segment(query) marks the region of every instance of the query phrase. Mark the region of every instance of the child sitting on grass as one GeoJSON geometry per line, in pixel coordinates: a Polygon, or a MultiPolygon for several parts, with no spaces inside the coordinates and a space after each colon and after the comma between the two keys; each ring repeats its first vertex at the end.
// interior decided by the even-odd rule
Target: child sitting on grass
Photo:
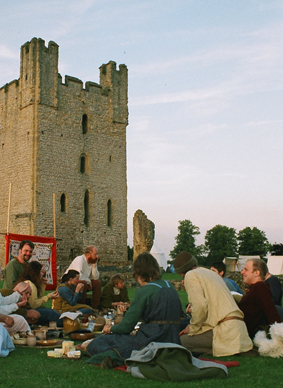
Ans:
{"type": "Polygon", "coordinates": [[[101,297],[101,309],[108,309],[115,308],[118,306],[123,305],[127,308],[130,304],[130,302],[127,289],[125,285],[123,276],[120,274],[116,274],[111,277],[110,282],[103,289],[101,297]]]}

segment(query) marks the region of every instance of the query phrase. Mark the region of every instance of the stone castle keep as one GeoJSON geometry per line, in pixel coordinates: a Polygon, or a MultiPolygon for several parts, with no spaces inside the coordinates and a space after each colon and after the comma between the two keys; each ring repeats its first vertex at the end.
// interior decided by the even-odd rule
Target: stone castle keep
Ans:
{"type": "Polygon", "coordinates": [[[113,263],[124,263],[127,259],[127,193],[126,170],[126,128],[128,123],[127,68],[124,64],[116,68],[116,63],[111,61],[107,64],[100,67],[100,83],[86,82],[84,87],[82,80],[66,75],[64,83],[58,71],[58,60],[59,46],[54,42],[50,41],[47,48],[43,39],[34,38],[21,47],[20,78],[3,86],[0,90],[0,179],[1,183],[0,198],[0,260],[3,268],[5,247],[4,235],[7,230],[7,221],[10,181],[12,185],[11,191],[9,233],[15,233],[50,237],[54,236],[53,219],[53,192],[56,213],[57,263],[64,268],[77,254],[82,254],[85,246],[92,244],[98,247],[102,264],[113,263]]]}

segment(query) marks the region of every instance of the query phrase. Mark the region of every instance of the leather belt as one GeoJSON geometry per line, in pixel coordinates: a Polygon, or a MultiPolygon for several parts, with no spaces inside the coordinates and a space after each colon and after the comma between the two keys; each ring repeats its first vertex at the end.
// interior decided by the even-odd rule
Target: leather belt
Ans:
{"type": "Polygon", "coordinates": [[[224,318],[218,322],[218,325],[222,323],[223,322],[230,320],[237,320],[244,321],[244,318],[237,316],[229,316],[224,318]]]}
{"type": "Polygon", "coordinates": [[[165,321],[160,320],[160,321],[158,320],[156,321],[149,321],[149,323],[162,324],[170,324],[179,325],[180,323],[180,321],[171,321],[163,320],[165,321]]]}

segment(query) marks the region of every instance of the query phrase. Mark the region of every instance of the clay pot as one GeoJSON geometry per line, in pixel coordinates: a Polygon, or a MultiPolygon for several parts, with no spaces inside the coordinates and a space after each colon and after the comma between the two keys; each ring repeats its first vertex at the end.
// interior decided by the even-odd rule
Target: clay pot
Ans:
{"type": "Polygon", "coordinates": [[[64,330],[66,334],[71,332],[76,331],[80,329],[80,322],[78,318],[77,318],[73,320],[69,318],[65,317],[63,321],[63,324],[64,330]]]}
{"type": "Polygon", "coordinates": [[[37,342],[36,336],[34,335],[28,335],[26,339],[26,344],[29,346],[35,346],[37,342]]]}
{"type": "Polygon", "coordinates": [[[34,333],[36,337],[40,340],[45,340],[46,338],[46,331],[44,330],[35,330],[34,333]]]}

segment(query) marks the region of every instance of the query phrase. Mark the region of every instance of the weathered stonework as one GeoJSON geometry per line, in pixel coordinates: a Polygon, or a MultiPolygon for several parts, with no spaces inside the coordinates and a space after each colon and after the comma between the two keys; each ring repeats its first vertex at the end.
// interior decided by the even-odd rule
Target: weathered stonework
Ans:
{"type": "Polygon", "coordinates": [[[12,183],[10,220],[9,232],[23,234],[45,236],[53,236],[53,193],[55,193],[56,217],[57,263],[64,268],[77,255],[82,253],[85,246],[92,244],[98,247],[101,263],[120,262],[127,262],[127,193],[126,170],[126,129],[128,122],[127,67],[121,64],[116,71],[116,63],[111,61],[100,67],[100,83],[86,82],[85,88],[82,81],[66,75],[64,84],[58,70],[58,45],[51,41],[46,48],[44,40],[35,38],[21,46],[20,78],[7,84],[0,89],[0,179],[1,183],[0,200],[0,230],[2,234],[0,248],[0,259],[3,267],[4,261],[4,237],[7,221],[9,184],[12,183]]]}
{"type": "Polygon", "coordinates": [[[133,250],[134,248],[133,260],[135,260],[138,255],[146,251],[150,252],[153,245],[155,234],[155,226],[153,222],[149,220],[145,214],[141,210],[137,210],[134,215],[133,220],[133,250]]]}

